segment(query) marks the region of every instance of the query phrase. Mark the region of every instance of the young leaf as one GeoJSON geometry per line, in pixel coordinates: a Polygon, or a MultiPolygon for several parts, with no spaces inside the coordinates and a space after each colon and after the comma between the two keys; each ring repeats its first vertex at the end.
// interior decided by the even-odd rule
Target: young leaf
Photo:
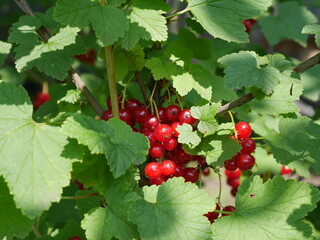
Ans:
{"type": "Polygon", "coordinates": [[[16,208],[13,198],[9,193],[9,191],[5,183],[0,176],[0,226],[1,224],[0,233],[0,239],[11,239],[15,236],[21,238],[25,238],[32,229],[33,221],[27,218],[26,216],[22,215],[21,211],[16,208]]]}
{"type": "Polygon", "coordinates": [[[245,28],[242,23],[242,20],[250,19],[251,18],[260,15],[262,11],[266,11],[273,1],[269,0],[262,1],[240,0],[241,1],[233,0],[226,0],[222,1],[210,0],[187,0],[188,4],[188,9],[190,9],[196,20],[213,36],[227,41],[242,42],[248,42],[248,35],[245,31],[245,28]]]}
{"type": "Polygon", "coordinates": [[[268,59],[259,57],[255,52],[243,51],[238,52],[240,53],[234,53],[224,56],[217,61],[227,66],[228,67],[224,70],[225,74],[225,83],[226,87],[230,88],[234,88],[249,87],[255,86],[263,90],[265,93],[270,94],[280,79],[280,73],[275,67],[269,66],[263,66],[270,62],[268,59]]]}
{"type": "Polygon", "coordinates": [[[317,23],[317,17],[310,11],[305,7],[300,5],[294,1],[290,1],[279,4],[278,14],[275,16],[270,15],[263,18],[259,20],[259,24],[263,33],[266,37],[268,41],[271,45],[275,45],[283,39],[291,39],[295,41],[303,46],[306,46],[307,37],[301,33],[302,28],[307,24],[317,23]]]}
{"type": "Polygon", "coordinates": [[[304,34],[315,34],[315,41],[318,47],[320,47],[320,25],[318,24],[310,24],[312,25],[307,25],[303,27],[302,32],[304,34]]]}
{"type": "Polygon", "coordinates": [[[200,135],[197,131],[193,131],[192,125],[184,123],[183,125],[178,127],[177,130],[179,132],[179,136],[178,139],[179,143],[186,144],[189,146],[187,147],[193,148],[198,145],[201,141],[200,135]]]}
{"type": "Polygon", "coordinates": [[[12,45],[12,44],[6,42],[0,41],[0,66],[2,66],[4,61],[7,57],[10,52],[12,45]]]}
{"type": "Polygon", "coordinates": [[[146,137],[139,133],[134,133],[130,127],[125,123],[118,119],[111,119],[107,122],[103,121],[97,121],[92,118],[79,114],[77,114],[67,119],[62,126],[62,130],[72,138],[77,139],[79,143],[88,146],[92,154],[104,154],[107,158],[108,163],[114,176],[118,177],[124,174],[128,168],[135,164],[143,163],[148,152],[148,141],[146,137]]]}
{"type": "Polygon", "coordinates": [[[22,210],[23,214],[30,218],[34,218],[42,212],[50,207],[51,203],[59,201],[63,187],[69,184],[71,165],[70,159],[66,159],[63,154],[65,145],[67,144],[66,136],[60,131],[60,128],[36,123],[32,120],[32,105],[25,90],[12,84],[2,82],[0,85],[0,145],[2,150],[0,153],[0,173],[4,178],[7,183],[11,193],[14,195],[16,206],[22,210]]]}
{"type": "Polygon", "coordinates": [[[235,206],[237,210],[229,216],[218,219],[211,227],[213,233],[212,236],[214,240],[230,239],[253,240],[271,240],[288,239],[293,240],[310,239],[311,233],[311,227],[300,220],[316,207],[315,203],[319,200],[319,191],[315,188],[303,182],[298,182],[292,179],[285,181],[283,177],[277,176],[263,184],[262,180],[258,175],[250,178],[242,183],[237,193],[235,206]]]}
{"type": "Polygon", "coordinates": [[[200,120],[197,127],[201,133],[214,133],[218,126],[218,124],[215,118],[214,118],[218,109],[221,105],[220,103],[214,103],[212,104],[208,104],[201,106],[197,107],[195,106],[191,107],[191,113],[194,118],[200,120]]]}
{"type": "Polygon", "coordinates": [[[189,183],[184,183],[184,178],[173,178],[159,186],[144,187],[144,198],[135,202],[129,213],[129,217],[138,227],[139,232],[142,239],[162,240],[167,239],[182,239],[186,240],[203,239],[209,239],[210,237],[209,222],[203,215],[213,208],[214,202],[203,190],[199,190],[195,184],[189,183]],[[188,210],[186,210],[186,206],[188,206],[188,210]]]}

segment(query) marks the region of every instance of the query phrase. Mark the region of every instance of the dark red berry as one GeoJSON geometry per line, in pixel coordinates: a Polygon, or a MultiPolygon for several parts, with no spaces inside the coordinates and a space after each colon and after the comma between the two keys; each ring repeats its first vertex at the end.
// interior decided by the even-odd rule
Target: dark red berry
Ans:
{"type": "Polygon", "coordinates": [[[234,188],[235,188],[239,187],[240,183],[240,182],[239,178],[228,178],[227,180],[227,184],[233,187],[234,188]]]}
{"type": "Polygon", "coordinates": [[[128,99],[125,103],[125,108],[129,110],[129,111],[133,113],[139,106],[140,108],[142,104],[136,99],[132,98],[130,99],[128,99]]]}
{"type": "MultiPolygon", "coordinates": [[[[206,216],[210,222],[212,224],[215,220],[216,219],[219,217],[219,213],[211,211],[212,212],[209,212],[206,214],[203,215],[206,216]]],[[[216,205],[216,209],[214,210],[219,210],[221,209],[219,205],[217,203],[216,205]]]]}
{"type": "Polygon", "coordinates": [[[73,236],[68,239],[70,240],[81,240],[81,238],[77,236],[73,236]]]}
{"type": "Polygon", "coordinates": [[[255,159],[252,155],[248,154],[238,154],[236,158],[236,163],[238,166],[240,170],[247,170],[251,169],[254,165],[255,163],[255,159]]]}
{"type": "Polygon", "coordinates": [[[50,95],[47,93],[38,93],[35,100],[34,100],[33,104],[35,108],[39,108],[44,102],[45,104],[45,102],[50,100],[50,95]]]}
{"type": "Polygon", "coordinates": [[[178,143],[176,139],[174,138],[172,138],[168,141],[163,143],[163,147],[168,151],[173,151],[176,147],[178,143]]]}
{"type": "Polygon", "coordinates": [[[155,143],[154,145],[150,147],[149,151],[149,155],[154,158],[159,158],[164,156],[165,150],[161,143],[155,143]]]}
{"type": "Polygon", "coordinates": [[[252,130],[250,125],[246,122],[240,122],[235,125],[235,129],[237,133],[237,137],[240,138],[248,138],[251,134],[252,130]]]}
{"type": "Polygon", "coordinates": [[[230,170],[228,171],[233,171],[237,169],[238,167],[236,163],[236,162],[235,158],[231,158],[233,159],[226,160],[224,163],[225,169],[230,170]]]}
{"type": "Polygon", "coordinates": [[[176,171],[176,165],[173,161],[169,160],[166,160],[161,163],[160,164],[161,171],[162,175],[166,176],[173,175],[176,171]]]}
{"type": "Polygon", "coordinates": [[[238,189],[238,187],[235,188],[234,186],[231,191],[232,196],[234,196],[235,197],[237,193],[238,189]]]}
{"type": "Polygon", "coordinates": [[[154,131],[155,138],[159,141],[164,142],[166,142],[170,140],[172,136],[172,129],[169,125],[163,124],[161,124],[157,126],[154,131]]]}
{"type": "Polygon", "coordinates": [[[126,109],[120,109],[119,112],[119,116],[120,120],[124,121],[124,122],[133,127],[134,125],[133,115],[126,109]]]}
{"type": "Polygon", "coordinates": [[[103,120],[107,121],[111,118],[113,117],[112,110],[108,110],[104,111],[102,118],[103,120]]]}
{"type": "MultiPolygon", "coordinates": [[[[229,205],[227,206],[225,206],[222,211],[231,212],[233,212],[237,209],[233,206],[229,205]]],[[[222,216],[227,216],[230,214],[222,214],[222,216]]]]}
{"type": "Polygon", "coordinates": [[[256,145],[255,141],[253,139],[249,138],[244,138],[240,140],[240,143],[242,147],[241,152],[247,154],[253,153],[255,151],[256,145]]]}
{"type": "Polygon", "coordinates": [[[158,178],[161,174],[161,168],[159,163],[155,162],[152,162],[148,163],[145,167],[145,175],[151,179],[155,179],[158,178]]]}
{"type": "Polygon", "coordinates": [[[161,175],[155,179],[149,179],[150,184],[153,185],[160,185],[168,179],[165,177],[166,176],[161,175]]]}
{"type": "Polygon", "coordinates": [[[185,164],[189,163],[192,159],[192,155],[189,154],[185,152],[182,148],[178,148],[176,151],[176,161],[181,164],[185,164]]]}
{"type": "Polygon", "coordinates": [[[137,107],[134,111],[134,117],[135,121],[141,124],[145,122],[150,113],[148,109],[145,107],[137,107]]]}
{"type": "Polygon", "coordinates": [[[165,114],[165,108],[161,106],[160,106],[156,109],[158,110],[158,114],[160,122],[162,122],[162,123],[166,121],[167,120],[165,114]]]}
{"type": "Polygon", "coordinates": [[[190,182],[195,183],[199,178],[199,173],[197,169],[195,168],[185,168],[185,170],[184,177],[186,182],[190,182]]]}
{"type": "Polygon", "coordinates": [[[206,165],[207,163],[206,164],[206,159],[203,157],[201,156],[200,155],[197,159],[199,165],[202,166],[206,165]]]}
{"type": "Polygon", "coordinates": [[[179,107],[175,105],[169,105],[165,110],[165,115],[166,119],[170,121],[171,122],[179,121],[179,115],[181,111],[180,107],[179,107]]]}
{"type": "Polygon", "coordinates": [[[249,33],[251,30],[252,26],[256,21],[253,19],[246,19],[248,20],[244,20],[242,21],[246,29],[245,32],[249,33]]]}
{"type": "Polygon", "coordinates": [[[154,130],[159,124],[160,122],[158,118],[154,115],[150,115],[145,119],[147,120],[143,123],[146,128],[150,130],[154,130]]]}
{"type": "Polygon", "coordinates": [[[185,169],[183,165],[179,164],[176,164],[176,170],[174,174],[172,174],[176,177],[183,177],[185,173],[185,169]]]}
{"type": "Polygon", "coordinates": [[[179,120],[181,124],[186,123],[188,124],[192,124],[196,121],[195,120],[191,115],[191,111],[188,109],[184,109],[186,110],[181,111],[179,115],[179,120]]]}
{"type": "Polygon", "coordinates": [[[175,122],[171,124],[172,131],[173,133],[171,134],[175,137],[178,137],[179,136],[179,132],[177,131],[177,127],[181,126],[182,124],[179,122],[175,122]]]}
{"type": "Polygon", "coordinates": [[[149,139],[150,145],[150,146],[154,146],[154,145],[157,141],[155,137],[154,138],[154,134],[153,131],[147,130],[148,131],[144,131],[143,134],[149,139]]]}
{"type": "Polygon", "coordinates": [[[240,177],[242,173],[239,168],[233,171],[230,171],[226,169],[225,172],[225,176],[226,174],[227,178],[238,178],[240,177]]]}
{"type": "Polygon", "coordinates": [[[210,168],[208,167],[204,167],[206,168],[202,169],[202,173],[206,176],[210,175],[210,168]]]}
{"type": "Polygon", "coordinates": [[[291,170],[288,166],[282,166],[281,169],[281,173],[282,175],[291,174],[293,172],[292,168],[291,170]]]}

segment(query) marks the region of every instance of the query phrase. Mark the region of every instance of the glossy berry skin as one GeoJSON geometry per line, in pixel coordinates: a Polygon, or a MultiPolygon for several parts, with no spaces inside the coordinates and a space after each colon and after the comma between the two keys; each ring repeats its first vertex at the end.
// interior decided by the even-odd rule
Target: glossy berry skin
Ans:
{"type": "Polygon", "coordinates": [[[134,111],[134,117],[135,121],[141,124],[144,123],[147,119],[150,113],[148,109],[145,107],[137,107],[134,111]]]}
{"type": "Polygon", "coordinates": [[[102,118],[103,120],[108,121],[111,117],[112,119],[113,115],[112,110],[107,110],[105,111],[104,112],[102,118]]]}
{"type": "Polygon", "coordinates": [[[203,169],[202,170],[203,175],[207,176],[210,175],[210,168],[208,167],[206,167],[203,169]]]}
{"type": "Polygon", "coordinates": [[[81,238],[77,236],[73,236],[68,239],[70,240],[81,240],[81,238]]]}
{"type": "Polygon", "coordinates": [[[154,179],[149,179],[150,184],[153,185],[158,185],[156,186],[160,185],[168,179],[163,175],[160,175],[160,176],[154,179]]]}
{"type": "Polygon", "coordinates": [[[231,158],[233,159],[226,160],[224,163],[225,170],[226,169],[230,171],[233,171],[237,169],[238,167],[236,163],[236,162],[235,158],[231,158]]]}
{"type": "Polygon", "coordinates": [[[129,111],[133,113],[139,106],[140,108],[142,104],[136,99],[132,98],[128,99],[125,103],[125,108],[129,110],[129,111]]]}
{"type": "Polygon", "coordinates": [[[166,142],[170,140],[172,136],[172,129],[169,125],[165,124],[160,124],[155,128],[154,133],[156,139],[161,142],[166,142]]]}
{"type": "Polygon", "coordinates": [[[119,116],[120,120],[124,121],[124,122],[133,127],[134,125],[133,115],[126,109],[120,109],[119,112],[119,116]]]}
{"type": "Polygon", "coordinates": [[[177,121],[178,122],[173,122],[171,125],[172,130],[172,134],[174,137],[178,137],[179,136],[179,132],[175,129],[178,129],[176,128],[182,125],[181,123],[177,121]]]}
{"type": "MultiPolygon", "coordinates": [[[[215,220],[216,219],[219,217],[219,213],[215,212],[211,211],[213,212],[209,212],[206,214],[203,215],[206,216],[210,222],[212,224],[215,220]]],[[[221,209],[219,205],[217,203],[216,206],[215,210],[219,210],[221,209]]]]}
{"type": "Polygon", "coordinates": [[[254,152],[256,148],[256,144],[254,140],[250,138],[244,138],[240,140],[240,143],[242,147],[241,152],[245,154],[250,154],[254,152]]]}
{"type": "Polygon", "coordinates": [[[177,148],[176,155],[176,161],[181,164],[185,164],[189,163],[192,159],[192,155],[191,155],[187,153],[181,148],[179,148],[178,150],[177,148]]]}
{"type": "Polygon", "coordinates": [[[178,143],[176,139],[174,138],[172,138],[168,141],[163,143],[163,147],[168,151],[173,151],[176,147],[178,143]]]}
{"type": "Polygon", "coordinates": [[[233,187],[230,193],[231,193],[231,195],[235,197],[237,193],[238,189],[237,187],[233,187]]]}
{"type": "Polygon", "coordinates": [[[239,187],[240,183],[240,182],[239,178],[231,178],[227,179],[227,184],[233,187],[234,188],[235,188],[239,187]]]}
{"type": "Polygon", "coordinates": [[[35,108],[39,108],[42,104],[50,100],[50,95],[47,93],[38,93],[35,100],[34,100],[33,104],[35,108]]]}
{"type": "Polygon", "coordinates": [[[292,168],[291,170],[288,166],[282,166],[281,169],[281,174],[284,175],[291,174],[293,172],[292,168]]]}
{"type": "MultiPolygon", "coordinates": [[[[227,206],[225,206],[222,211],[231,212],[233,212],[237,209],[233,206],[229,205],[227,206]]],[[[230,214],[222,214],[222,216],[227,216],[230,214]]]]}
{"type": "Polygon", "coordinates": [[[159,177],[160,177],[161,173],[161,168],[159,163],[155,162],[152,162],[148,163],[145,167],[145,175],[151,179],[155,179],[159,177]]]}
{"type": "Polygon", "coordinates": [[[160,164],[161,171],[162,175],[166,176],[173,175],[176,171],[176,165],[173,161],[169,160],[166,160],[161,163],[160,164]]]}
{"type": "Polygon", "coordinates": [[[155,143],[149,150],[149,155],[154,158],[159,158],[164,156],[165,150],[163,146],[161,146],[163,145],[159,143],[155,143]]]}
{"type": "Polygon", "coordinates": [[[180,107],[179,107],[175,105],[169,105],[165,110],[165,115],[166,119],[170,121],[171,122],[179,121],[179,115],[181,111],[180,107]]]}
{"type": "Polygon", "coordinates": [[[238,166],[240,170],[247,170],[251,169],[254,165],[255,163],[255,159],[252,155],[248,154],[238,154],[236,158],[236,163],[238,166]]]}
{"type": "Polygon", "coordinates": [[[179,120],[181,124],[186,123],[188,124],[192,124],[196,121],[195,120],[191,115],[191,111],[188,109],[184,109],[186,110],[181,111],[179,115],[179,120]]]}
{"type": "Polygon", "coordinates": [[[158,126],[160,122],[158,118],[154,115],[150,115],[145,119],[147,120],[143,123],[145,127],[149,130],[153,130],[158,126]]]}
{"type": "Polygon", "coordinates": [[[165,122],[167,120],[165,114],[165,108],[161,106],[160,105],[157,109],[160,122],[165,122]]]}
{"type": "Polygon", "coordinates": [[[245,32],[249,33],[251,30],[252,26],[256,21],[253,19],[246,19],[248,20],[243,20],[243,23],[246,29],[245,32]]]}
{"type": "Polygon", "coordinates": [[[179,164],[176,164],[176,170],[174,174],[173,175],[173,176],[178,177],[183,177],[185,173],[185,167],[184,169],[183,165],[179,164]]]}
{"type": "Polygon", "coordinates": [[[239,168],[233,171],[225,170],[225,175],[226,175],[228,179],[234,178],[238,178],[240,177],[242,173],[239,168]]]}
{"type": "Polygon", "coordinates": [[[199,178],[199,173],[197,169],[195,168],[185,168],[185,170],[184,177],[186,182],[190,182],[195,183],[199,178]]]}
{"type": "Polygon", "coordinates": [[[235,125],[235,129],[237,133],[237,137],[241,139],[242,138],[248,138],[251,134],[252,130],[250,125],[246,122],[240,122],[235,125]]]}
{"type": "Polygon", "coordinates": [[[200,156],[201,157],[197,158],[198,164],[201,166],[203,166],[207,164],[206,159],[200,156]]]}
{"type": "Polygon", "coordinates": [[[157,142],[156,137],[155,139],[153,131],[147,130],[148,131],[144,131],[143,133],[149,140],[150,145],[151,147],[155,145],[157,142]]]}

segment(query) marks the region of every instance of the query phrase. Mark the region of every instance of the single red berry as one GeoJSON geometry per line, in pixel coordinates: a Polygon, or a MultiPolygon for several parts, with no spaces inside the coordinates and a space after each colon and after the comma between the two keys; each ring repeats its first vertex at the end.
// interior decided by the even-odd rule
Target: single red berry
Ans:
{"type": "Polygon", "coordinates": [[[185,173],[185,169],[183,165],[179,164],[176,164],[176,170],[174,174],[172,174],[176,177],[183,177],[185,173]]]}
{"type": "Polygon", "coordinates": [[[156,162],[152,162],[148,163],[145,167],[145,175],[151,179],[155,179],[159,177],[161,175],[161,171],[160,164],[156,162]]]}
{"type": "Polygon", "coordinates": [[[240,143],[242,147],[241,152],[245,154],[250,154],[254,152],[256,148],[256,144],[254,140],[250,138],[244,138],[240,140],[240,143]]]}
{"type": "Polygon", "coordinates": [[[158,118],[154,115],[150,115],[145,119],[147,120],[143,123],[146,128],[150,130],[154,130],[159,124],[160,122],[158,118]]]}
{"type": "Polygon", "coordinates": [[[108,110],[104,111],[102,118],[103,120],[107,121],[111,118],[113,117],[112,110],[108,110]]]}
{"type": "Polygon", "coordinates": [[[233,187],[231,191],[232,196],[234,196],[235,197],[237,193],[238,189],[238,187],[233,187]]]}
{"type": "Polygon", "coordinates": [[[240,138],[248,138],[251,134],[252,130],[250,125],[246,122],[240,122],[235,125],[235,129],[237,133],[237,137],[240,138]]]}
{"type": "Polygon", "coordinates": [[[159,158],[164,156],[165,150],[161,143],[155,143],[149,150],[149,155],[154,158],[159,158]]]}
{"type": "Polygon", "coordinates": [[[247,170],[251,169],[254,165],[255,163],[255,159],[252,155],[248,154],[238,154],[236,158],[236,163],[238,166],[240,170],[247,170]]]}
{"type": "Polygon", "coordinates": [[[156,142],[157,144],[157,141],[155,137],[154,138],[154,134],[153,131],[147,130],[148,131],[144,131],[143,134],[149,139],[150,145],[151,147],[155,145],[156,142]]]}
{"type": "Polygon", "coordinates": [[[119,112],[119,116],[120,120],[124,121],[124,122],[133,127],[134,125],[134,121],[133,116],[130,112],[129,110],[125,109],[120,109],[119,112]]]}
{"type": "Polygon", "coordinates": [[[244,20],[242,21],[246,29],[245,32],[249,33],[251,31],[252,25],[257,21],[253,19],[246,19],[248,20],[244,20]]]}
{"type": "Polygon", "coordinates": [[[163,175],[160,175],[160,176],[154,179],[151,179],[150,177],[149,181],[151,185],[160,185],[168,179],[163,175]]]}
{"type": "Polygon", "coordinates": [[[70,240],[81,240],[81,238],[77,236],[73,236],[68,239],[70,240]]]}
{"type": "Polygon", "coordinates": [[[291,170],[288,166],[282,166],[281,169],[281,173],[282,175],[291,174],[293,172],[292,168],[291,170]]]}
{"type": "Polygon", "coordinates": [[[181,111],[180,107],[179,107],[175,105],[169,105],[165,110],[165,115],[167,120],[169,120],[171,122],[179,121],[179,115],[181,111]]]}
{"type": "Polygon", "coordinates": [[[230,171],[233,171],[237,169],[238,167],[236,163],[236,162],[235,158],[231,158],[233,159],[226,160],[224,163],[225,170],[226,169],[230,171]]]}
{"type": "Polygon", "coordinates": [[[197,157],[198,164],[201,166],[203,166],[207,164],[206,159],[204,157],[200,156],[199,157],[198,159],[197,157]]]}
{"type": "Polygon", "coordinates": [[[228,178],[227,180],[227,184],[233,187],[234,188],[235,188],[239,187],[240,183],[240,182],[239,178],[228,178]]]}
{"type": "Polygon", "coordinates": [[[148,109],[145,107],[137,107],[134,111],[134,115],[135,121],[141,124],[145,122],[150,113],[148,109]]]}
{"type": "Polygon", "coordinates": [[[178,122],[173,122],[171,125],[171,127],[173,131],[172,135],[175,137],[178,137],[179,136],[179,132],[177,131],[177,127],[182,126],[182,124],[181,123],[177,121],[178,122]]]}
{"type": "Polygon", "coordinates": [[[161,163],[160,164],[161,171],[162,175],[167,176],[174,174],[176,170],[176,164],[172,161],[170,160],[166,160],[161,163]]]}
{"type": "MultiPolygon", "coordinates": [[[[211,211],[212,212],[209,212],[206,214],[203,215],[206,216],[210,222],[212,224],[215,220],[216,219],[219,217],[219,213],[211,211]]],[[[219,210],[221,209],[219,205],[217,203],[216,205],[216,209],[214,210],[219,210]]]]}
{"type": "Polygon", "coordinates": [[[157,126],[154,131],[154,134],[157,140],[162,142],[166,142],[170,140],[172,136],[172,128],[168,125],[165,124],[161,124],[157,126]]]}
{"type": "Polygon", "coordinates": [[[235,135],[230,135],[229,137],[234,140],[236,141],[236,139],[235,135]]]}
{"type": "Polygon", "coordinates": [[[202,169],[202,173],[206,176],[210,175],[210,168],[208,167],[204,167],[206,168],[202,169]]]}
{"type": "Polygon", "coordinates": [[[35,108],[39,108],[42,104],[50,100],[50,95],[47,93],[38,93],[35,100],[34,100],[33,104],[35,108]]]}
{"type": "Polygon", "coordinates": [[[125,108],[129,110],[129,111],[133,113],[139,106],[140,108],[142,104],[136,99],[132,98],[128,99],[125,103],[125,108]]]}
{"type": "MultiPolygon", "coordinates": [[[[233,212],[237,209],[233,206],[229,205],[227,206],[225,206],[222,211],[231,212],[233,212]]],[[[222,216],[227,216],[230,214],[222,214],[222,216]]]]}
{"type": "Polygon", "coordinates": [[[185,168],[185,170],[184,177],[186,182],[190,182],[195,183],[199,178],[199,173],[197,169],[196,168],[192,168],[188,167],[190,168],[185,168]]]}
{"type": "Polygon", "coordinates": [[[165,108],[161,106],[160,106],[156,109],[158,110],[158,114],[160,122],[162,122],[162,123],[166,121],[167,120],[165,114],[165,108]]]}
{"type": "Polygon", "coordinates": [[[225,170],[225,174],[227,177],[228,178],[238,178],[240,177],[242,173],[239,168],[233,171],[230,171],[226,169],[225,170]]]}
{"type": "Polygon", "coordinates": [[[191,111],[188,109],[184,109],[186,110],[181,111],[179,115],[179,120],[181,124],[186,123],[188,124],[192,124],[196,121],[195,120],[191,115],[191,111]]]}
{"type": "Polygon", "coordinates": [[[189,163],[192,159],[192,155],[189,154],[185,152],[182,148],[178,148],[176,151],[176,161],[181,164],[185,164],[189,163]]]}
{"type": "Polygon", "coordinates": [[[149,131],[151,130],[149,129],[142,124],[140,127],[140,133],[143,133],[149,131]]]}
{"type": "Polygon", "coordinates": [[[174,138],[172,138],[168,141],[163,143],[163,147],[168,151],[173,151],[176,147],[178,143],[176,139],[174,138]]]}

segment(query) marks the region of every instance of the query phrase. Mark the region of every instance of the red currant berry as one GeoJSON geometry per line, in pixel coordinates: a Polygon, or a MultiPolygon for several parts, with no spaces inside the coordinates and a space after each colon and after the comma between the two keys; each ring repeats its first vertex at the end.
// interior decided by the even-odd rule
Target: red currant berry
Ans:
{"type": "Polygon", "coordinates": [[[168,151],[173,151],[176,147],[178,143],[176,139],[174,138],[172,138],[168,141],[163,143],[163,147],[168,151]]]}
{"type": "Polygon", "coordinates": [[[156,109],[158,110],[158,114],[160,122],[165,122],[167,120],[165,114],[165,108],[161,106],[160,106],[156,109]]]}
{"type": "Polygon", "coordinates": [[[245,154],[249,154],[254,152],[256,147],[256,144],[254,140],[250,138],[244,138],[240,140],[240,143],[242,147],[241,152],[245,154]]]}
{"type": "Polygon", "coordinates": [[[181,164],[185,164],[189,163],[192,159],[192,155],[191,155],[187,153],[181,148],[179,148],[178,150],[177,148],[176,155],[176,161],[181,164]]]}
{"type": "Polygon", "coordinates": [[[238,187],[235,188],[234,186],[231,191],[232,196],[234,196],[235,197],[237,193],[238,189],[238,187]]]}
{"type": "Polygon", "coordinates": [[[184,177],[186,182],[190,182],[195,183],[199,178],[199,173],[197,169],[195,168],[185,168],[185,170],[184,177]]]}
{"type": "MultiPolygon", "coordinates": [[[[237,209],[233,206],[229,205],[227,206],[225,206],[222,211],[231,212],[233,212],[237,209]]],[[[222,216],[227,216],[230,214],[222,214],[222,216]]]]}
{"type": "Polygon", "coordinates": [[[181,124],[185,123],[189,124],[193,124],[195,121],[195,120],[191,115],[191,111],[188,109],[181,111],[179,115],[179,120],[181,124]]]}
{"type": "Polygon", "coordinates": [[[172,128],[168,125],[165,124],[161,124],[157,126],[154,131],[154,134],[157,140],[162,142],[166,142],[170,140],[172,136],[172,128]]]}
{"type": "Polygon", "coordinates": [[[165,150],[161,143],[155,143],[149,150],[149,155],[154,158],[159,158],[164,156],[165,150]]]}
{"type": "Polygon", "coordinates": [[[246,29],[245,32],[249,33],[251,29],[253,24],[256,22],[254,19],[246,19],[248,20],[244,20],[242,21],[246,29]]]}
{"type": "Polygon", "coordinates": [[[176,171],[176,165],[173,161],[169,160],[166,160],[164,161],[160,164],[161,172],[164,176],[168,176],[174,174],[176,171]]]}
{"type": "Polygon", "coordinates": [[[197,157],[198,164],[201,166],[203,166],[207,164],[206,161],[207,160],[203,157],[201,155],[198,159],[197,157]]]}
{"type": "Polygon", "coordinates": [[[150,130],[154,130],[159,124],[160,122],[158,118],[154,115],[150,115],[145,119],[147,120],[143,123],[146,128],[150,130]]]}
{"type": "Polygon", "coordinates": [[[173,131],[172,135],[175,137],[178,137],[179,136],[179,132],[177,131],[177,127],[181,126],[182,124],[179,122],[175,122],[171,124],[171,127],[173,131]]]}
{"type": "Polygon", "coordinates": [[[154,179],[151,179],[150,177],[149,181],[151,185],[160,185],[168,179],[164,176],[162,175],[160,175],[160,176],[154,179]]]}
{"type": "Polygon", "coordinates": [[[235,135],[230,135],[229,137],[234,140],[236,141],[236,139],[235,135]]]}
{"type": "Polygon", "coordinates": [[[133,127],[134,126],[134,122],[133,117],[130,112],[126,109],[120,109],[119,114],[119,116],[120,120],[124,121],[124,122],[133,127]]]}
{"type": "Polygon", "coordinates": [[[230,171],[226,169],[225,172],[225,176],[226,174],[227,178],[231,179],[232,178],[238,178],[240,177],[242,173],[239,168],[233,171],[230,171]]]}
{"type": "Polygon", "coordinates": [[[169,106],[165,109],[165,113],[166,119],[170,121],[170,122],[174,122],[179,120],[179,115],[181,111],[180,107],[179,107],[175,105],[171,105],[169,106]]]}
{"type": "Polygon", "coordinates": [[[145,167],[145,175],[151,179],[155,179],[158,178],[161,174],[161,168],[159,163],[155,162],[152,162],[148,163],[145,167]]]}
{"type": "Polygon", "coordinates": [[[235,129],[237,133],[237,137],[240,138],[248,138],[251,134],[252,130],[250,125],[246,122],[240,122],[235,125],[235,129]]]}
{"type": "Polygon", "coordinates": [[[70,240],[81,240],[81,238],[77,236],[73,236],[68,239],[70,240]]]}
{"type": "Polygon", "coordinates": [[[33,104],[35,108],[39,108],[44,102],[45,104],[45,102],[50,100],[50,95],[47,93],[38,93],[35,100],[34,100],[33,104]]]}
{"type": "Polygon", "coordinates": [[[288,166],[282,166],[281,169],[281,173],[282,175],[291,174],[293,172],[292,168],[291,170],[288,166]]]}
{"type": "Polygon", "coordinates": [[[240,182],[239,178],[228,178],[227,180],[227,184],[233,187],[234,188],[235,188],[239,187],[240,183],[240,182]]]}
{"type": "Polygon", "coordinates": [[[107,121],[111,118],[113,117],[112,110],[108,110],[104,111],[102,118],[103,120],[107,121]]]}
{"type": "Polygon", "coordinates": [[[154,133],[152,131],[148,130],[146,131],[144,131],[143,134],[149,139],[150,145],[150,146],[154,146],[157,141],[155,137],[154,138],[154,133]]]}
{"type": "MultiPolygon", "coordinates": [[[[209,212],[206,214],[203,215],[206,216],[211,223],[212,224],[215,220],[216,219],[219,217],[219,213],[215,212],[211,211],[213,212],[209,212]]],[[[216,209],[214,210],[219,210],[221,209],[219,205],[217,203],[216,205],[216,209]]]]}
{"type": "Polygon", "coordinates": [[[231,158],[233,159],[226,160],[224,163],[225,169],[230,170],[228,171],[233,171],[237,169],[238,167],[236,163],[236,162],[235,158],[231,158]]]}
{"type": "Polygon", "coordinates": [[[179,164],[176,164],[176,170],[174,174],[172,174],[176,177],[183,177],[185,173],[185,169],[183,165],[179,164]]]}
{"type": "Polygon", "coordinates": [[[146,121],[148,116],[149,116],[150,112],[149,111],[146,107],[137,107],[134,112],[134,115],[135,121],[141,124],[146,121]]]}
{"type": "Polygon", "coordinates": [[[136,99],[132,98],[130,99],[128,99],[125,103],[125,108],[129,110],[129,111],[133,113],[139,106],[140,108],[142,104],[136,99]]]}
{"type": "Polygon", "coordinates": [[[254,165],[255,163],[255,159],[252,155],[248,154],[238,154],[236,158],[236,163],[238,166],[240,170],[247,170],[251,169],[254,165]]]}
{"type": "Polygon", "coordinates": [[[208,167],[206,167],[203,169],[202,170],[203,175],[207,176],[210,175],[210,168],[208,167]]]}

